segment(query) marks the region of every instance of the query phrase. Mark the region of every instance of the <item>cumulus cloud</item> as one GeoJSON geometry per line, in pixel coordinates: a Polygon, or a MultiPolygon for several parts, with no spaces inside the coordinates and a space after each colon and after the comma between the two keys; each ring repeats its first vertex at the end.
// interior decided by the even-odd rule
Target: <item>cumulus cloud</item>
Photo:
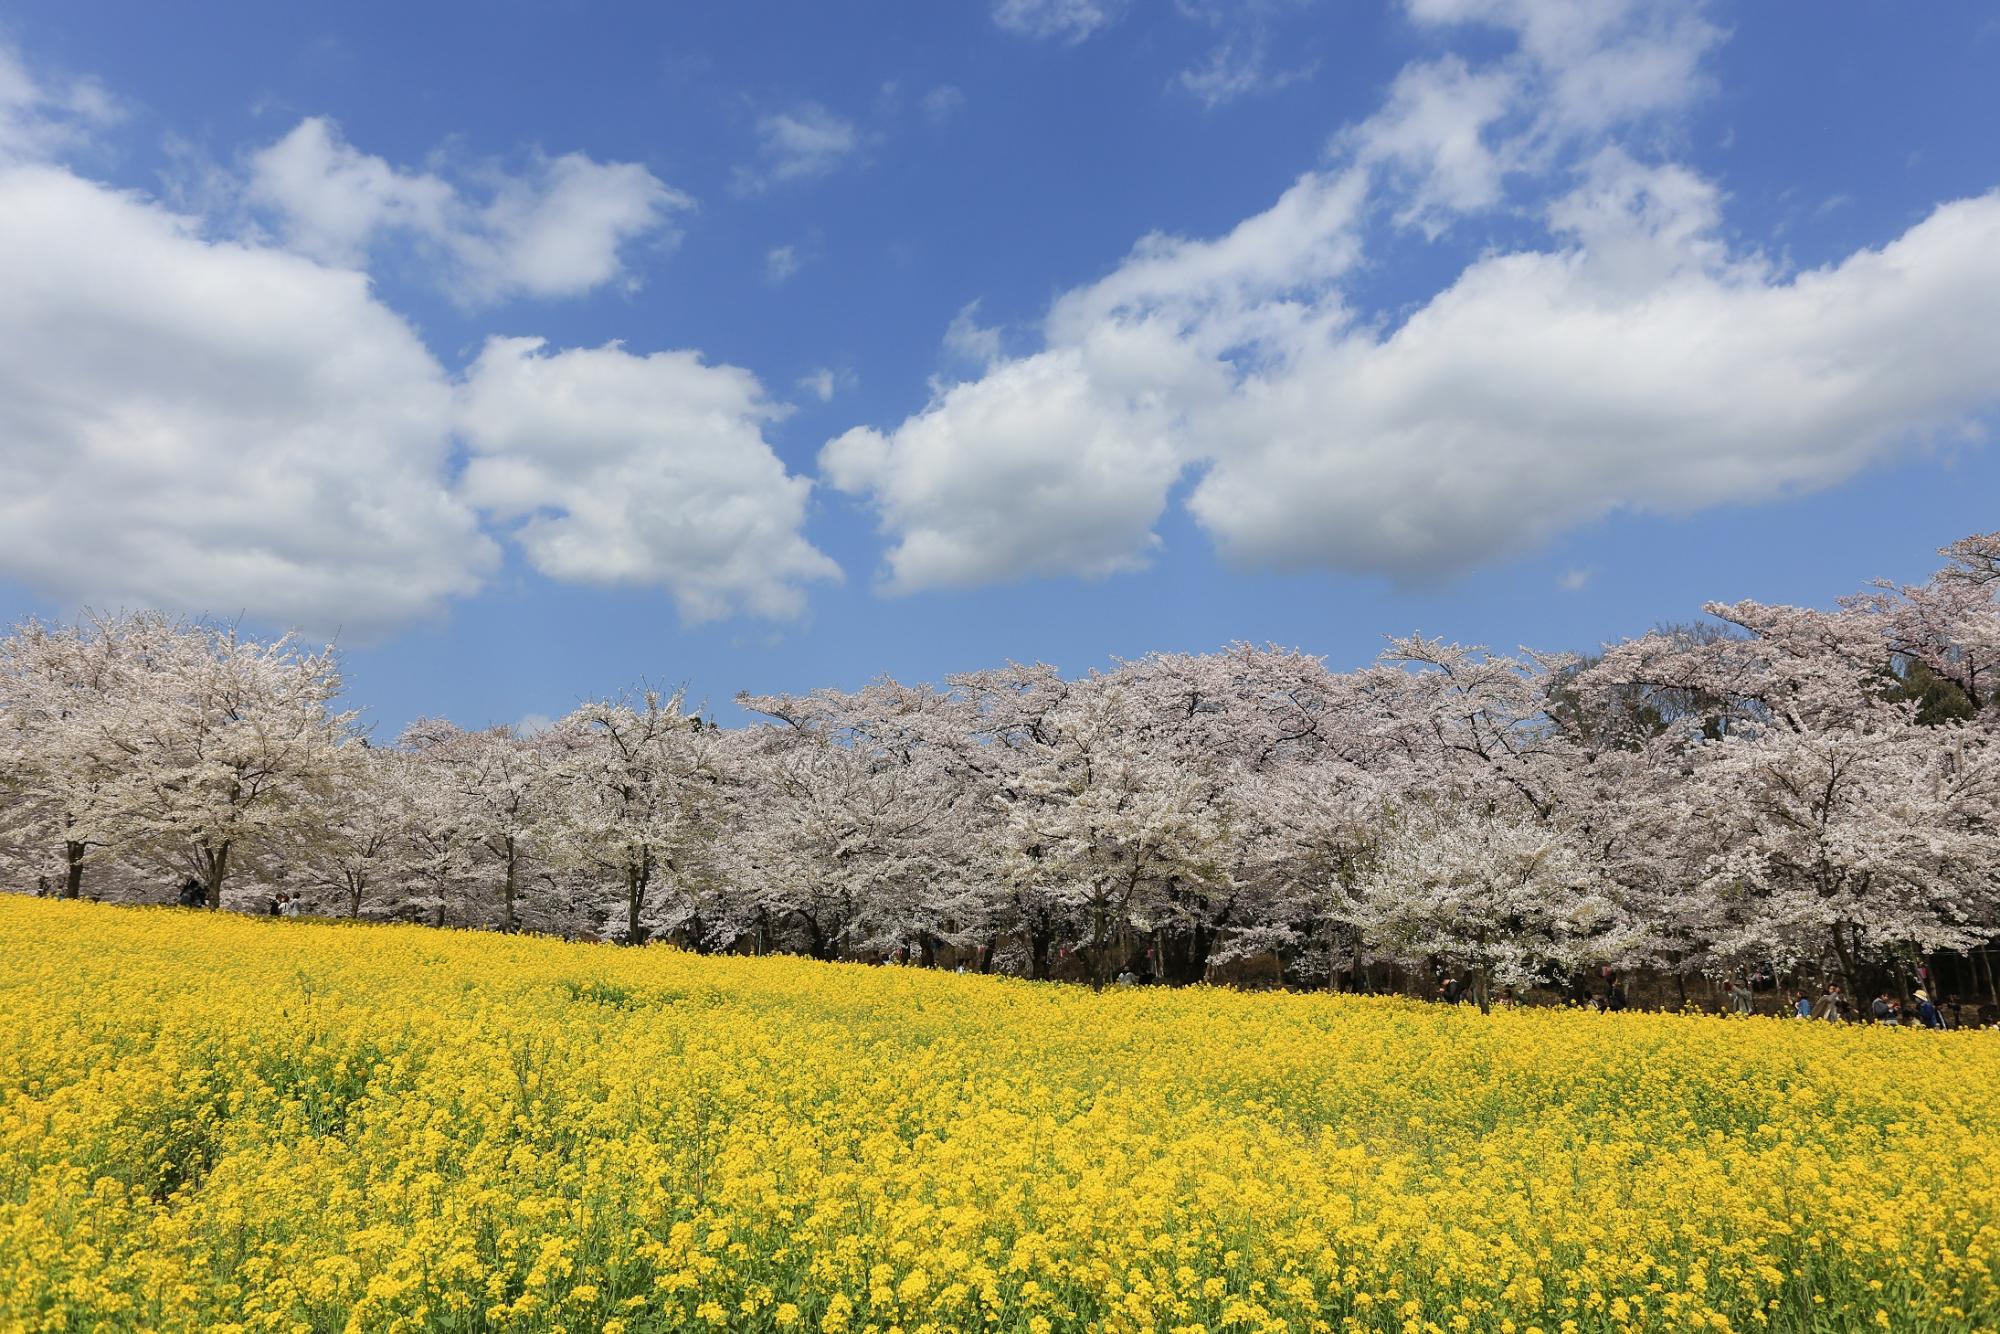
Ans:
{"type": "Polygon", "coordinates": [[[803,583],[840,578],[838,567],[801,534],[811,482],[788,474],[761,432],[783,409],[766,398],[755,377],[739,368],[709,365],[694,351],[633,355],[619,346],[551,351],[536,338],[494,338],[468,371],[458,401],[458,425],[470,452],[460,494],[506,525],[535,569],[555,579],[589,584],[664,587],[688,623],[744,612],[770,618],[794,618],[804,607],[803,583]]]}
{"type": "Polygon", "coordinates": [[[0,571],[66,604],[141,605],[233,615],[367,635],[437,610],[447,598],[475,591],[496,556],[469,508],[450,494],[443,477],[449,445],[451,390],[441,369],[405,323],[371,296],[367,279],[270,248],[205,240],[196,222],[49,165],[0,168],[0,571]]]}
{"type": "Polygon", "coordinates": [[[753,194],[777,186],[819,178],[831,174],[856,155],[863,145],[857,126],[815,102],[805,102],[789,110],[763,115],[756,124],[757,154],[755,163],[736,168],[735,182],[738,192],[753,194]]]}
{"type": "Polygon", "coordinates": [[[1240,564],[1294,568],[1316,565],[1420,578],[1518,551],[1562,529],[1621,507],[1681,513],[1720,503],[1759,500],[1831,484],[1896,451],[1974,432],[1974,414],[2000,400],[2000,346],[1981,331],[2000,292],[2000,193],[1946,205],[1888,245],[1788,278],[1754,256],[1731,255],[1714,234],[1714,191],[1678,168],[1644,168],[1615,157],[1551,211],[1561,247],[1483,258],[1394,332],[1344,331],[1290,345],[1281,372],[1249,380],[1193,433],[1188,448],[1213,461],[1188,503],[1225,555],[1240,564]]]}
{"type": "Polygon", "coordinates": [[[1079,42],[1120,19],[1127,7],[1126,0],[998,0],[993,9],[993,21],[1002,28],[1028,37],[1053,39],[1068,43],[1079,42]]]}
{"type": "Polygon", "coordinates": [[[1181,465],[1174,443],[1175,409],[1157,389],[1161,360],[1190,360],[1165,329],[1110,330],[1086,347],[1057,349],[996,367],[981,379],[944,389],[927,409],[888,434],[859,427],[830,442],[819,456],[822,475],[842,491],[867,494],[896,541],[887,559],[885,587],[894,593],[999,582],[1030,575],[1102,576],[1143,567],[1158,539],[1151,532],[1181,465]]]}
{"type": "Polygon", "coordinates": [[[1301,319],[1306,310],[1289,299],[1308,281],[1341,272],[1356,256],[1352,232],[1362,198],[1356,177],[1308,174],[1268,210],[1214,241],[1148,236],[1113,275],[1059,299],[1046,322],[1047,352],[1010,360],[1003,357],[998,332],[977,324],[977,302],[959,311],[946,338],[950,351],[985,368],[979,379],[939,389],[925,408],[888,433],[860,427],[829,443],[820,454],[821,473],[837,489],[868,498],[892,544],[883,585],[892,592],[999,582],[1032,575],[1101,576],[1144,568],[1159,540],[1152,530],[1187,459],[1184,444],[1192,417],[1228,394],[1232,374],[1226,355],[1301,319]]]}
{"type": "Polygon", "coordinates": [[[364,266],[389,235],[407,235],[445,263],[462,296],[578,291],[618,276],[620,247],[681,202],[642,170],[569,157],[542,161],[526,177],[487,176],[476,195],[433,173],[405,171],[345,144],[333,123],[313,119],[249,161],[249,185],[215,196],[216,215],[197,219],[34,158],[72,141],[48,126],[97,116],[97,93],[50,93],[0,48],[0,573],[67,604],[149,605],[374,636],[476,591],[499,560],[479,510],[506,527],[536,567],[556,579],[665,586],[689,621],[735,613],[794,617],[808,583],[840,574],[800,533],[811,482],[788,474],[761,434],[781,412],[747,371],[707,365],[692,351],[637,357],[615,347],[552,353],[536,339],[494,339],[462,378],[449,377],[409,326],[374,296],[364,266]],[[275,223],[275,239],[237,210],[246,194],[275,223]],[[456,486],[450,478],[457,445],[471,456],[456,486]]]}
{"type": "Polygon", "coordinates": [[[625,250],[642,236],[671,241],[670,219],[693,204],[636,163],[601,163],[576,153],[536,160],[524,174],[484,173],[480,190],[468,190],[431,172],[404,171],[347,143],[333,121],[318,116],[303,121],[283,138],[250,156],[245,199],[274,218],[279,237],[290,247],[329,264],[359,268],[379,245],[398,234],[416,243],[449,293],[466,305],[484,305],[519,296],[548,298],[579,295],[626,277],[625,250]]]}
{"type": "MultiPolygon", "coordinates": [[[[1484,63],[1427,56],[1396,79],[1380,112],[1335,138],[1333,164],[1305,175],[1271,207],[1211,241],[1149,236],[1103,279],[1058,297],[1042,325],[1041,351],[1011,358],[983,340],[976,379],[938,389],[924,408],[891,430],[856,429],[826,445],[820,466],[834,486],[867,498],[889,540],[885,585],[894,591],[1056,574],[1098,576],[1144,565],[1173,483],[1192,474],[1187,508],[1229,562],[1246,568],[1324,568],[1425,580],[1508,555],[1616,508],[1679,512],[1825,487],[1900,451],[1979,436],[1978,415],[2000,403],[2000,346],[1984,327],[2000,295],[2000,193],[1946,204],[1889,244],[1801,274],[1724,240],[1717,186],[1674,163],[1640,160],[1615,144],[1624,129],[1681,107],[1701,89],[1700,57],[1719,37],[1698,6],[1653,0],[1411,0],[1415,18],[1446,33],[1461,25],[1497,26],[1514,39],[1484,63]],[[1397,322],[1351,308],[1347,291],[1371,218],[1384,213],[1434,233],[1456,215],[1505,205],[1544,224],[1540,243],[1488,252],[1397,322]],[[1507,188],[1515,173],[1561,184],[1543,204],[1522,205],[1507,188]]],[[[975,326],[963,313],[946,342],[962,353],[975,326]]]]}

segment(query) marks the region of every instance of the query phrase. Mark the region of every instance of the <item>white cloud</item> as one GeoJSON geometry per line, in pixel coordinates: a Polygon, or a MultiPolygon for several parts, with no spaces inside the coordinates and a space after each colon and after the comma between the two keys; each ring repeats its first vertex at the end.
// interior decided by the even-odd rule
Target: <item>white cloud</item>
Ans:
{"type": "Polygon", "coordinates": [[[870,500],[889,540],[887,587],[908,589],[1064,573],[1093,576],[1144,565],[1172,483],[1194,470],[1188,509],[1232,564],[1432,578],[1510,554],[1620,507],[1675,513],[1826,487],[1896,453],[1980,436],[1979,415],[2000,404],[2000,347],[1986,326],[2000,299],[2000,192],[1946,205],[1888,245],[1800,275],[1723,240],[1719,189],[1686,168],[1638,161],[1615,142],[1700,92],[1700,57],[1720,38],[1697,5],[1638,0],[1412,0],[1421,22],[1501,25],[1515,41],[1484,67],[1447,54],[1406,68],[1380,113],[1336,139],[1336,165],[1305,176],[1271,207],[1213,241],[1148,236],[1106,278],[1058,297],[1042,326],[1042,351],[1011,360],[962,313],[946,343],[983,364],[978,379],[945,389],[894,430],[852,430],[822,451],[827,479],[870,500]],[[1506,205],[1513,174],[1566,184],[1538,212],[1547,230],[1541,243],[1485,254],[1399,323],[1364,320],[1345,294],[1369,216],[1381,208],[1434,232],[1455,214],[1506,205]]]}
{"type": "Polygon", "coordinates": [[[399,233],[415,241],[447,291],[466,305],[485,305],[516,296],[559,297],[582,294],[625,277],[624,249],[647,234],[670,240],[669,219],[693,203],[635,163],[600,163],[576,153],[538,160],[525,175],[486,172],[482,198],[433,173],[403,171],[346,143],[334,122],[315,116],[250,158],[246,200],[271,214],[286,245],[327,263],[358,268],[387,237],[399,233]]]}
{"type": "Polygon", "coordinates": [[[1482,259],[1393,333],[1337,329],[1289,344],[1276,373],[1250,378],[1190,432],[1189,453],[1214,460],[1188,504],[1232,561],[1281,568],[1320,566],[1409,577],[1435,575],[1508,554],[1618,507],[1682,513],[1719,503],[1753,501],[1831,484],[1900,449],[1972,431],[1972,415],[2000,400],[2000,346],[1980,332],[2000,293],[2000,194],[1947,205],[1890,245],[1787,280],[1753,256],[1730,255],[1713,235],[1714,193],[1677,168],[1643,169],[1616,158],[1552,211],[1566,245],[1482,259]]]}
{"type": "Polygon", "coordinates": [[[1099,282],[1066,294],[1056,301],[1047,320],[1047,335],[1057,344],[1080,341],[1106,321],[1160,318],[1199,337],[1204,346],[1217,353],[1253,342],[1310,315],[1312,303],[1359,260],[1362,212],[1366,199],[1366,179],[1360,172],[1306,173],[1268,209],[1245,220],[1219,239],[1197,240],[1154,234],[1142,239],[1119,267],[1099,282]]]}
{"type": "Polygon", "coordinates": [[[788,111],[766,114],[757,123],[758,154],[756,163],[736,168],[735,187],[742,193],[754,193],[776,186],[830,175],[858,153],[863,143],[856,125],[816,103],[805,102],[788,111]]]}
{"type": "Polygon", "coordinates": [[[0,163],[42,159],[85,141],[91,132],[118,119],[118,106],[100,84],[90,79],[72,80],[57,86],[32,74],[17,52],[0,44],[0,163]]]}
{"type": "Polygon", "coordinates": [[[1586,567],[1573,567],[1561,573],[1556,582],[1559,589],[1566,592],[1580,592],[1587,588],[1593,577],[1595,571],[1586,567]]]}
{"type": "Polygon", "coordinates": [[[1528,121],[1509,153],[1522,159],[1636,120],[1686,107],[1708,86],[1700,62],[1726,35],[1705,17],[1703,0],[1404,0],[1409,14],[1420,24],[1447,30],[1464,25],[1497,28],[1513,36],[1517,49],[1496,67],[1514,81],[1528,121]]]}
{"type": "Polygon", "coordinates": [[[1025,36],[1054,39],[1068,43],[1083,41],[1095,32],[1116,22],[1127,8],[1127,0],[998,0],[993,9],[993,20],[1000,27],[1025,36]]]}
{"type": "Polygon", "coordinates": [[[789,475],[762,435],[763,426],[781,413],[747,370],[707,364],[693,351],[632,355],[617,345],[549,352],[539,338],[491,339],[464,379],[457,420],[471,453],[460,492],[505,524],[536,569],[554,579],[603,585],[661,586],[670,592],[684,621],[700,622],[744,611],[767,618],[790,618],[804,610],[803,582],[839,579],[839,569],[801,535],[811,481],[789,475]]]}
{"type": "Polygon", "coordinates": [[[1451,55],[1405,67],[1394,81],[1384,107],[1336,141],[1362,165],[1387,169],[1407,197],[1399,221],[1423,223],[1435,235],[1440,215],[1486,208],[1500,201],[1504,174],[1512,165],[1510,148],[1497,148],[1488,141],[1488,130],[1511,110],[1521,88],[1515,75],[1504,69],[1471,70],[1460,57],[1451,55]]]}
{"type": "Polygon", "coordinates": [[[1514,48],[1476,69],[1456,53],[1413,62],[1397,74],[1379,111],[1334,137],[1334,152],[1382,174],[1379,184],[1401,200],[1395,219],[1437,237],[1460,214],[1490,209],[1505,201],[1507,178],[1521,174],[1547,176],[1591,156],[1636,122],[1683,109],[1707,86],[1700,61],[1724,34],[1704,18],[1702,0],[1406,0],[1407,10],[1421,26],[1448,33],[1467,26],[1498,28],[1513,36],[1514,48]]]}
{"type": "Polygon", "coordinates": [[[1291,299],[1304,286],[1343,271],[1356,255],[1352,230],[1361,202],[1358,177],[1309,174],[1266,211],[1214,241],[1148,236],[1113,275],[1059,299],[1046,321],[1047,352],[1008,361],[996,331],[978,326],[976,302],[960,310],[947,335],[947,350],[984,368],[980,379],[940,389],[924,409],[888,433],[858,427],[822,450],[821,472],[839,490],[866,496],[892,540],[884,586],[893,592],[1004,581],[1027,575],[1101,576],[1145,567],[1157,542],[1152,529],[1187,458],[1182,449],[1190,415],[1228,394],[1232,374],[1225,357],[1305,318],[1308,310],[1291,299]]]}
{"type": "Polygon", "coordinates": [[[1002,358],[1002,334],[1000,328],[981,325],[978,321],[979,301],[975,300],[960,308],[948,326],[943,338],[944,349],[950,354],[966,362],[983,367],[998,363],[1002,358]]]}
{"type": "Polygon", "coordinates": [[[767,251],[764,268],[766,282],[778,286],[796,275],[803,266],[804,260],[793,245],[780,245],[767,251]]]}
{"type": "Polygon", "coordinates": [[[822,474],[836,489],[868,496],[895,544],[888,556],[885,587],[894,592],[1001,582],[1029,575],[1101,576],[1144,567],[1158,541],[1151,531],[1182,464],[1174,444],[1177,412],[1158,385],[1198,381],[1204,368],[1164,325],[1106,328],[1086,346],[1061,348],[995,366],[981,379],[941,390],[926,409],[887,434],[860,427],[828,443],[819,457],[822,474]]]}
{"type": "Polygon", "coordinates": [[[409,327],[370,295],[367,279],[269,248],[205,241],[196,222],[50,166],[0,169],[0,571],[66,604],[139,605],[232,615],[367,635],[439,609],[446,599],[475,591],[495,558],[492,546],[442,480],[449,445],[450,391],[443,373],[409,327]]]}
{"type": "Polygon", "coordinates": [[[380,157],[361,153],[346,143],[332,121],[318,117],[306,119],[277,142],[251,155],[246,193],[253,204],[270,207],[277,215],[282,239],[294,250],[335,266],[362,267],[379,232],[401,227],[434,238],[449,234],[459,203],[455,188],[433,175],[398,172],[380,157]]]}
{"type": "Polygon", "coordinates": [[[1415,21],[1432,26],[1477,25],[1498,28],[1513,34],[1520,54],[1542,71],[1550,82],[1550,113],[1573,123],[1597,125],[1686,103],[1702,89],[1699,60],[1726,35],[1705,17],[1703,0],[1403,0],[1415,21]]]}
{"type": "Polygon", "coordinates": [[[811,483],[788,475],[761,433],[781,413],[747,371],[704,365],[694,352],[636,358],[615,347],[547,354],[538,340],[494,340],[456,386],[407,324],[373,296],[363,265],[396,233],[442,263],[461,298],[582,290],[620,276],[619,248],[685,202],[640,169],[563,156],[516,178],[487,172],[477,191],[355,151],[329,122],[312,119],[250,161],[250,183],[207,197],[215,216],[198,220],[52,167],[6,160],[68,143],[49,117],[95,115],[96,93],[48,94],[0,49],[0,573],[64,602],[159,606],[374,635],[477,590],[499,559],[474,506],[496,515],[550,578],[665,585],[690,621],[728,614],[797,615],[803,584],[840,575],[799,533],[811,483]],[[285,245],[213,239],[231,224],[253,232],[239,206],[248,198],[275,220],[285,245]],[[472,455],[456,491],[448,479],[456,431],[472,455]]]}

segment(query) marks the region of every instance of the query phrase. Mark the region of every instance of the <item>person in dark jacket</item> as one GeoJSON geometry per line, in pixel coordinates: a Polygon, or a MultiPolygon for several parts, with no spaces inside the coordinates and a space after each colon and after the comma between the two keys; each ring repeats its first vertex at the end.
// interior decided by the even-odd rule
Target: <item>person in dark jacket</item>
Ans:
{"type": "Polygon", "coordinates": [[[1919,989],[1913,994],[1917,1004],[1917,1021],[1923,1028],[1942,1030],[1945,1026],[1943,1017],[1925,990],[1919,989]]]}

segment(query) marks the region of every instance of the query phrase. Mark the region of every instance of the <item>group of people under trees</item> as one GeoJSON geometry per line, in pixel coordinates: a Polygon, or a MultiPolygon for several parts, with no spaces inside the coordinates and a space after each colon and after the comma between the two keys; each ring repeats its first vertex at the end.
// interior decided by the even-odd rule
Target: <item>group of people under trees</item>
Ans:
{"type": "Polygon", "coordinates": [[[1887,993],[1922,1023],[1927,994],[2000,1000],[1990,949],[2000,926],[2000,533],[1955,542],[1927,583],[1869,588],[1828,610],[1737,601],[1590,655],[1495,652],[1418,636],[1392,641],[1376,663],[1345,673],[1304,652],[1241,645],[1205,654],[1158,653],[1072,678],[1039,663],[968,672],[940,683],[737,697],[746,722],[730,727],[673,691],[645,690],[585,703],[544,729],[467,728],[422,718],[390,740],[373,736],[345,697],[336,654],[149,613],[20,626],[0,640],[0,880],[58,895],[418,921],[680,947],[966,968],[1105,985],[1138,978],[1423,994],[1445,973],[1477,1004],[1507,1004],[1594,974],[1601,1007],[1628,1005],[1623,978],[1667,1009],[1687,1006],[1689,985],[1759,973],[1759,990],[1836,979],[1843,995],[1887,993]]]}
{"type": "MultiPolygon", "coordinates": [[[[1914,1026],[1935,1030],[1958,1029],[1968,1025],[1963,1001],[1954,993],[1940,1006],[1925,988],[1914,989],[1907,1003],[1888,989],[1881,990],[1866,1008],[1867,1022],[1890,1026],[1914,1026]]],[[[1861,1016],[1835,982],[1829,982],[1817,998],[1802,990],[1793,993],[1791,1004],[1794,1017],[1829,1021],[1860,1020],[1861,1016]]],[[[1972,1016],[1979,1027],[1991,1026],[1991,1007],[1972,1016]]]]}

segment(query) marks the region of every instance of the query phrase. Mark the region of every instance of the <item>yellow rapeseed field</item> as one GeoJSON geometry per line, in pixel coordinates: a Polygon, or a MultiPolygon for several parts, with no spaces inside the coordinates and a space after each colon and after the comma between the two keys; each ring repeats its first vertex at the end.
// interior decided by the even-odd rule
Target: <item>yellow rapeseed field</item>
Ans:
{"type": "Polygon", "coordinates": [[[1079,988],[785,959],[712,958],[478,934],[0,900],[0,1330],[473,1330],[1198,1331],[1992,1330],[2000,1323],[2000,1037],[1933,1033],[1782,1021],[1476,1010],[1348,998],[1079,988]]]}

